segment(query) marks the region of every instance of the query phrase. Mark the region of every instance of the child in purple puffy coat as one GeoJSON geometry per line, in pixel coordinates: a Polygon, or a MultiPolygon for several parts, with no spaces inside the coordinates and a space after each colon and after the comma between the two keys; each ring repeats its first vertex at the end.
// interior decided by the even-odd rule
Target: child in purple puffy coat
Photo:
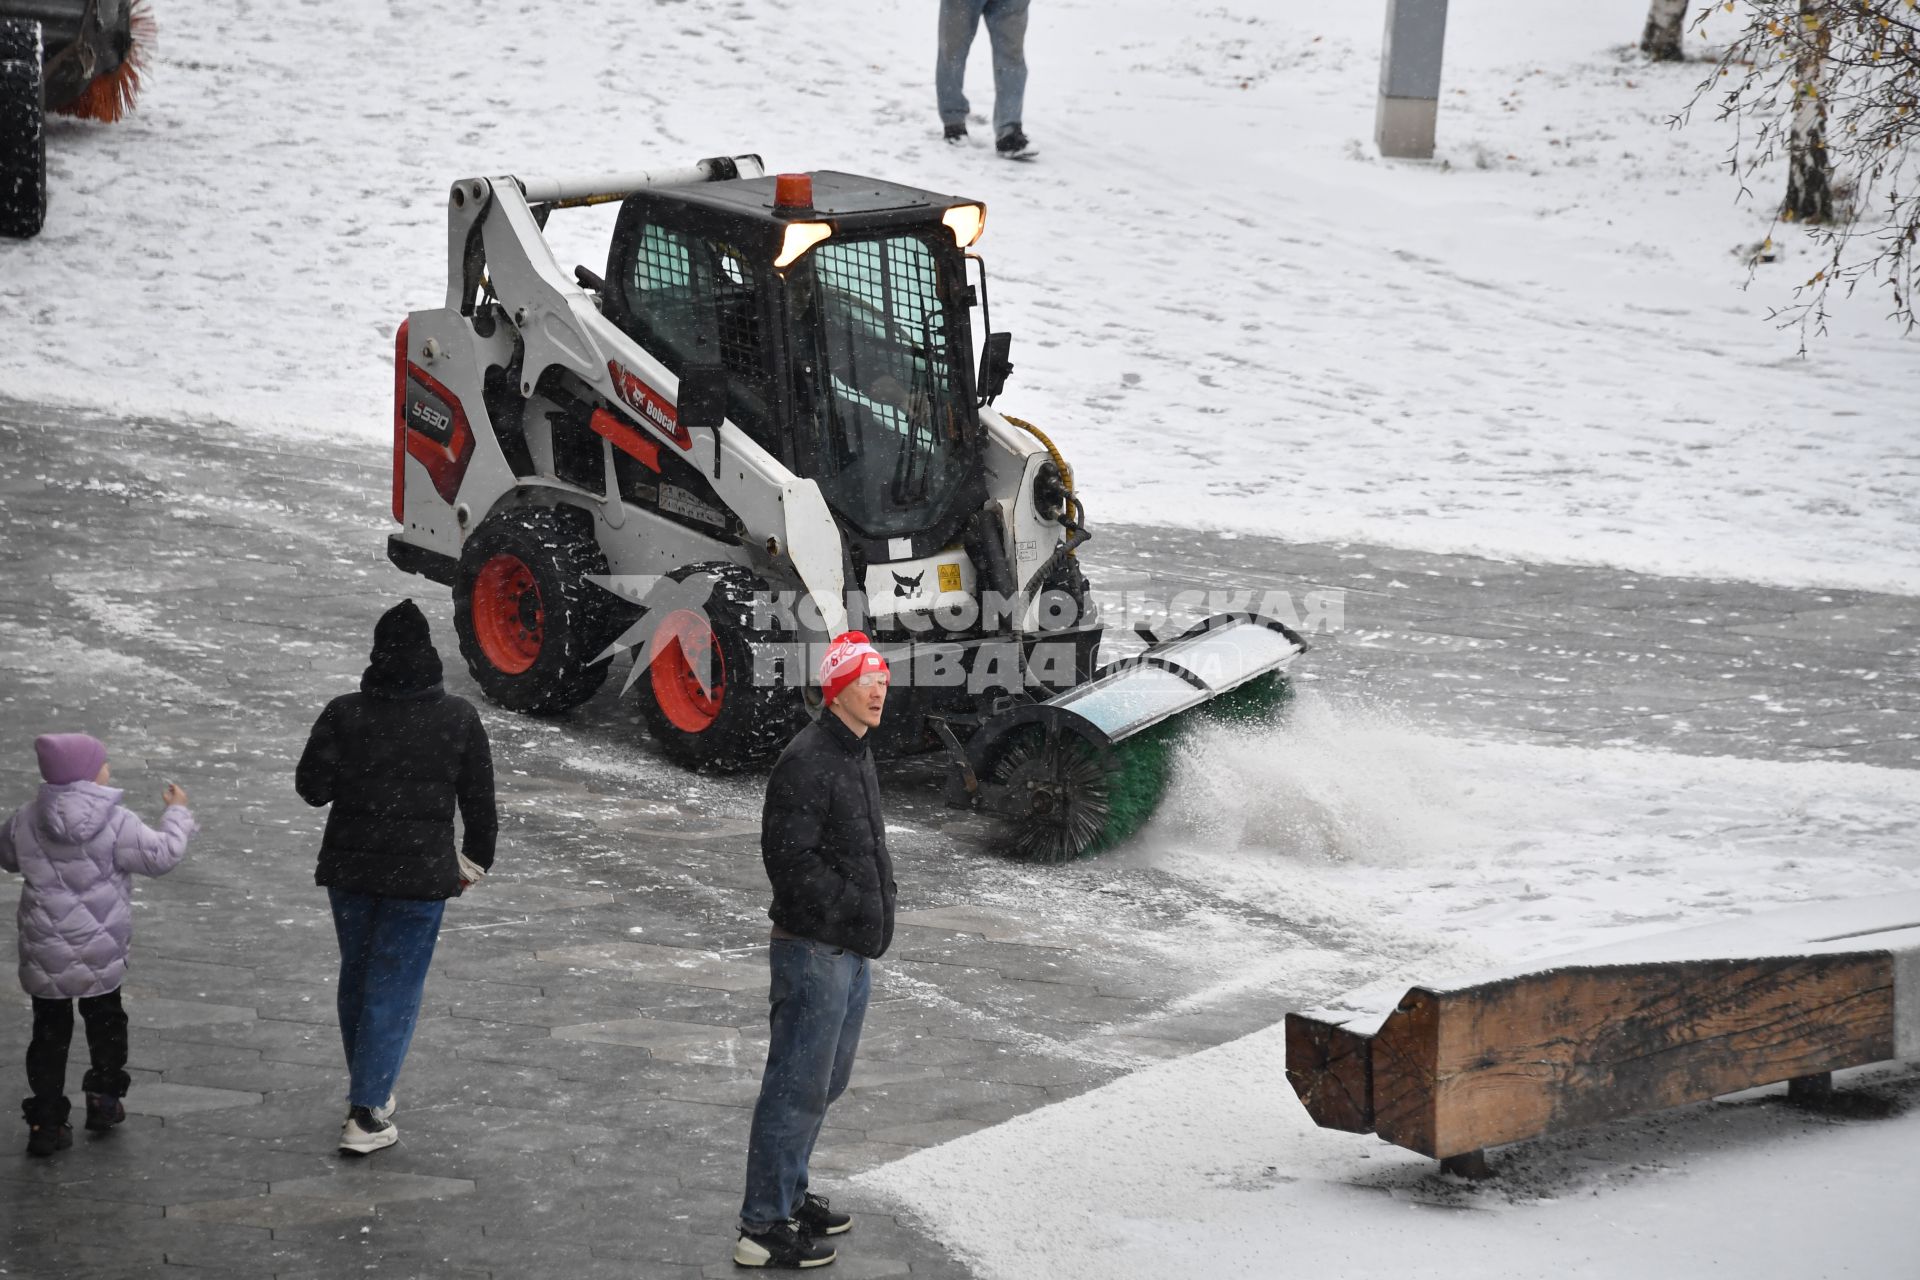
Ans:
{"type": "Polygon", "coordinates": [[[167,807],[158,832],[148,828],[120,802],[124,792],[110,787],[105,745],[85,733],[38,736],[35,745],[44,784],[35,800],[0,824],[0,869],[24,875],[17,916],[20,981],[33,1004],[33,1026],[26,1067],[32,1095],[22,1103],[29,1130],[28,1154],[45,1156],[71,1146],[70,1104],[64,1093],[76,998],[86,1030],[92,1065],[84,1079],[88,1130],[105,1131],[125,1118],[121,1100],[127,1092],[128,1020],[120,999],[132,932],[131,875],[163,875],[177,866],[196,827],[182,789],[170,783],[162,797],[167,807]]]}

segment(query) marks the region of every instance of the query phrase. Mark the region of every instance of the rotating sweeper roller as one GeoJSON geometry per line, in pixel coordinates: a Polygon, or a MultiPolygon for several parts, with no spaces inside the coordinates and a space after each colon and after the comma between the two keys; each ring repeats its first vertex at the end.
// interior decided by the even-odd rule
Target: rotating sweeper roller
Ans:
{"type": "Polygon", "coordinates": [[[154,23],[143,0],[0,0],[0,236],[28,239],[41,231],[47,207],[45,117],[50,112],[107,122],[120,120],[133,105],[154,33],[154,23]]]}
{"type": "Polygon", "coordinates": [[[1291,695],[1284,671],[1308,646],[1297,633],[1276,620],[1252,614],[1221,614],[1207,619],[1177,638],[1100,669],[1091,680],[1046,700],[1012,707],[987,720],[956,755],[949,781],[949,802],[974,804],[1004,821],[1003,844],[1009,854],[1034,862],[1058,862],[1116,847],[1138,832],[1156,812],[1172,776],[1182,735],[1205,724],[1254,725],[1270,722],[1291,695]]]}
{"type": "Polygon", "coordinates": [[[558,715],[596,695],[619,653],[635,655],[624,688],[659,753],[695,771],[764,769],[819,703],[810,682],[825,644],[849,628],[867,632],[894,671],[885,719],[866,739],[881,758],[945,751],[951,802],[999,815],[1011,853],[1052,862],[1110,847],[1140,829],[1165,791],[1179,734],[1198,718],[1255,715],[1284,697],[1283,670],[1306,646],[1281,623],[1251,615],[1220,616],[1126,661],[1099,666],[1104,629],[1077,552],[1093,537],[1067,461],[1038,428],[992,407],[1011,373],[1010,334],[991,328],[982,202],[842,172],[767,174],[758,156],[742,154],[668,168],[577,178],[486,176],[457,180],[448,194],[445,305],[412,312],[395,334],[392,562],[450,587],[461,653],[482,694],[513,711],[558,715]],[[544,234],[552,216],[618,201],[604,267],[561,269],[544,234]]]}

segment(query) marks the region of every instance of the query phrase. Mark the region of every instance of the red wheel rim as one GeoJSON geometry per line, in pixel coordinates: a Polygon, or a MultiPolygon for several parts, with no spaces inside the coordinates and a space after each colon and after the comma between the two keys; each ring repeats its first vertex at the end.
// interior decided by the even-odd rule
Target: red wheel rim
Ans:
{"type": "Polygon", "coordinates": [[[481,568],[473,585],[471,602],[474,631],[483,655],[495,669],[513,676],[528,671],[539,657],[543,641],[544,615],[537,584],[530,569],[515,555],[500,553],[489,559],[481,568]]]}
{"type": "Polygon", "coordinates": [[[725,664],[711,628],[702,614],[680,609],[668,615],[656,633],[650,667],[651,686],[657,705],[672,725],[686,733],[700,733],[711,727],[719,715],[725,699],[725,664]],[[707,674],[708,687],[703,689],[699,672],[707,674]]]}

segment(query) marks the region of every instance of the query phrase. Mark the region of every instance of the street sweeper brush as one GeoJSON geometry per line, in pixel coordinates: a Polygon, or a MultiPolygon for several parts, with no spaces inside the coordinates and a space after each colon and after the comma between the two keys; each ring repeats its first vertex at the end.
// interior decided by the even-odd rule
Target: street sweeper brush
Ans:
{"type": "MultiPolygon", "coordinates": [[[[90,44],[76,47],[91,50],[96,46],[107,51],[103,54],[90,51],[85,66],[75,68],[75,78],[90,68],[92,72],[76,95],[65,101],[48,103],[59,114],[110,123],[119,121],[132,109],[138,95],[149,52],[155,42],[157,27],[146,0],[133,0],[125,9],[120,29],[90,32],[90,44]]],[[[92,11],[95,24],[99,24],[101,5],[92,11]]],[[[75,50],[64,55],[79,60],[84,56],[75,50]]],[[[58,63],[50,63],[49,72],[58,74],[58,63]]]]}
{"type": "Polygon", "coordinates": [[[984,726],[971,753],[987,760],[981,804],[1004,819],[1000,847],[1015,858],[1042,863],[1055,863],[1113,848],[1137,834],[1157,810],[1173,774],[1181,741],[1188,732],[1207,724],[1269,723],[1292,694],[1282,671],[1306,646],[1295,633],[1274,620],[1248,615],[1225,615],[1209,619],[1177,640],[1101,670],[1091,682],[1048,701],[1022,708],[984,726]]]}

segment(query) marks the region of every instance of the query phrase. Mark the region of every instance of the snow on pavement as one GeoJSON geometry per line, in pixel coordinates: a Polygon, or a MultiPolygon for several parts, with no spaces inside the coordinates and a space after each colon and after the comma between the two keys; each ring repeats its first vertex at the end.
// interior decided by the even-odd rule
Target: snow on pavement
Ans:
{"type": "MultiPolygon", "coordinates": [[[[1237,0],[1186,11],[1143,0],[1047,0],[1033,18],[1028,128],[1044,154],[1031,166],[941,144],[931,100],[932,16],[911,0],[833,7],[717,0],[632,6],[585,0],[566,13],[503,5],[462,13],[360,0],[277,11],[270,23],[209,0],[168,0],[148,90],[126,124],[51,123],[51,221],[38,241],[0,244],[0,392],[157,413],[198,415],[385,446],[393,327],[444,291],[444,191],[466,173],[618,170],[756,149],[776,168],[848,168],[987,199],[997,326],[1016,332],[1010,409],[1058,430],[1096,519],[1171,523],[1777,582],[1920,592],[1920,473],[1906,406],[1917,357],[1863,299],[1805,359],[1762,318],[1813,260],[1794,237],[1748,293],[1737,249],[1763,237],[1768,222],[1716,168],[1730,135],[1708,122],[1668,129],[1703,67],[1643,67],[1622,48],[1638,35],[1645,0],[1544,7],[1524,0],[1455,0],[1438,163],[1381,163],[1369,145],[1381,26],[1378,3],[1308,6],[1237,0]]],[[[555,218],[562,265],[604,260],[605,216],[555,218]]],[[[984,51],[975,58],[975,107],[986,110],[984,51]]]]}
{"type": "MultiPolygon", "coordinates": [[[[1248,1280],[1327,1275],[1372,1280],[1467,1274],[1501,1280],[1730,1276],[1750,1280],[1881,1279],[1912,1274],[1912,1202],[1920,1184],[1911,1157],[1920,1136],[1920,1111],[1866,1124],[1832,1124],[1750,1101],[1713,1104],[1574,1141],[1545,1139],[1515,1150],[1500,1180],[1474,1189],[1433,1177],[1431,1161],[1366,1136],[1316,1129],[1283,1077],[1283,1031],[1277,1027],[1125,1077],[1103,1088],[862,1174],[855,1183],[901,1199],[987,1280],[1248,1280]]],[[[1916,1093],[1908,1076],[1891,1083],[1900,1094],[1916,1093]]]]}
{"type": "MultiPolygon", "coordinates": [[[[1730,1274],[1762,1280],[1900,1274],[1907,1210],[1920,1184],[1910,1153],[1920,1137],[1920,1112],[1865,1126],[1833,1125],[1737,1100],[1527,1143],[1502,1153],[1508,1174],[1483,1189],[1434,1179],[1431,1162],[1370,1137],[1316,1130],[1285,1084],[1283,1030],[1278,1025],[882,1167],[859,1181],[904,1203],[991,1280],[1269,1277],[1276,1275],[1430,1276],[1437,1256],[1452,1270],[1501,1277],[1730,1274]],[[1805,1195],[1818,1203],[1818,1224],[1754,1209],[1805,1195]]],[[[1450,740],[1412,731],[1384,715],[1305,696],[1282,731],[1210,731],[1189,745],[1166,808],[1129,858],[1283,920],[1322,946],[1218,954],[1219,981],[1185,1001],[1197,1009],[1251,988],[1292,990],[1303,1009],[1369,983],[1381,990],[1802,901],[1920,890],[1920,774],[1855,765],[1784,763],[1450,740]]],[[[1920,1078],[1884,1068],[1885,1087],[1911,1095],[1920,1078]]]]}

